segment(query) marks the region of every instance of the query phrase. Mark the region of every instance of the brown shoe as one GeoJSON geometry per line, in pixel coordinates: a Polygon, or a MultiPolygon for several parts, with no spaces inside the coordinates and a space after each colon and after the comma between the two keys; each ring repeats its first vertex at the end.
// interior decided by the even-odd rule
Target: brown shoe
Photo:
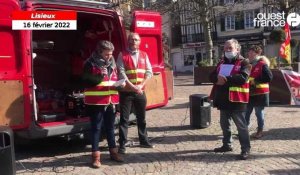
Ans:
{"type": "Polygon", "coordinates": [[[101,164],[100,159],[100,151],[95,151],[97,152],[92,152],[92,167],[95,168],[100,168],[101,164]]]}
{"type": "Polygon", "coordinates": [[[123,162],[124,161],[122,157],[121,157],[119,153],[118,155],[118,149],[116,148],[111,148],[109,149],[111,161],[112,160],[119,162],[123,162]]]}
{"type": "Polygon", "coordinates": [[[258,130],[256,134],[253,136],[255,139],[259,139],[259,138],[263,137],[263,131],[262,130],[258,130]]]}

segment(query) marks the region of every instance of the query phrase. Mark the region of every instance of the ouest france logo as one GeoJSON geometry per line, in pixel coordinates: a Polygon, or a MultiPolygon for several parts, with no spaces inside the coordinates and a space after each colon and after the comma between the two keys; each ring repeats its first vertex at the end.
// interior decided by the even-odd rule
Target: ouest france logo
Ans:
{"type": "Polygon", "coordinates": [[[280,12],[282,13],[258,13],[256,18],[253,19],[254,25],[256,27],[282,27],[284,26],[286,22],[291,26],[293,27],[297,27],[300,23],[300,15],[296,13],[291,13],[287,15],[287,18],[285,18],[285,12],[280,12]]]}

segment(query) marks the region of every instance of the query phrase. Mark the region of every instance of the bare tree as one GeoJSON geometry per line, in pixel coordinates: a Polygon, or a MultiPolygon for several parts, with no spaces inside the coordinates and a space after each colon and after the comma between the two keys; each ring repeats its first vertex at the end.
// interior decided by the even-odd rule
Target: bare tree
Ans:
{"type": "MultiPolygon", "coordinates": [[[[213,63],[213,44],[211,32],[212,30],[213,22],[215,22],[214,13],[214,6],[218,5],[216,0],[181,0],[176,2],[177,4],[177,9],[174,14],[173,19],[177,20],[180,19],[180,12],[184,10],[186,14],[188,14],[190,20],[194,19],[194,21],[197,21],[201,23],[203,27],[205,45],[207,58],[206,58],[211,66],[213,63]],[[187,12],[186,6],[190,6],[189,7],[187,12]]],[[[187,21],[181,21],[181,23],[190,23],[187,21]]]]}
{"type": "Polygon", "coordinates": [[[194,11],[196,15],[200,20],[203,26],[204,34],[205,37],[204,40],[205,41],[207,58],[209,60],[209,64],[212,65],[213,63],[213,52],[212,54],[213,48],[213,43],[211,33],[211,26],[212,22],[214,19],[214,13],[213,8],[216,4],[216,2],[215,1],[203,0],[193,0],[191,1],[197,5],[193,6],[197,8],[194,9],[194,11]]]}
{"type": "Polygon", "coordinates": [[[287,14],[286,15],[290,12],[296,11],[294,10],[299,7],[300,3],[299,0],[264,0],[264,5],[268,7],[269,8],[277,9],[279,11],[283,11],[287,14]]]}

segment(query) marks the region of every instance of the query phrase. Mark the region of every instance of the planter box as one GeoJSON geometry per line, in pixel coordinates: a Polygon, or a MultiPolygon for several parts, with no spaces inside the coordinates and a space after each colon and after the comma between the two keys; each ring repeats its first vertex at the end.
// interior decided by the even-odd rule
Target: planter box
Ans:
{"type": "Polygon", "coordinates": [[[165,69],[165,73],[167,82],[168,95],[168,99],[170,100],[174,98],[174,82],[173,71],[168,69],[165,69]]]}
{"type": "Polygon", "coordinates": [[[201,67],[194,67],[194,85],[201,85],[203,83],[211,83],[209,79],[209,76],[211,72],[215,70],[216,66],[203,66],[201,67]]]}

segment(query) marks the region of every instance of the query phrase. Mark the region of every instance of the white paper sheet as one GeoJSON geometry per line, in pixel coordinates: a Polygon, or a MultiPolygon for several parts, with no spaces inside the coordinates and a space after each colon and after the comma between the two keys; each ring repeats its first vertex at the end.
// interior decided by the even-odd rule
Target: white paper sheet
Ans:
{"type": "Polygon", "coordinates": [[[117,87],[122,85],[126,80],[127,79],[123,79],[119,80],[112,85],[116,87],[117,87]]]}
{"type": "Polygon", "coordinates": [[[219,75],[228,76],[229,76],[234,66],[235,65],[229,64],[222,64],[220,67],[219,75]]]}

